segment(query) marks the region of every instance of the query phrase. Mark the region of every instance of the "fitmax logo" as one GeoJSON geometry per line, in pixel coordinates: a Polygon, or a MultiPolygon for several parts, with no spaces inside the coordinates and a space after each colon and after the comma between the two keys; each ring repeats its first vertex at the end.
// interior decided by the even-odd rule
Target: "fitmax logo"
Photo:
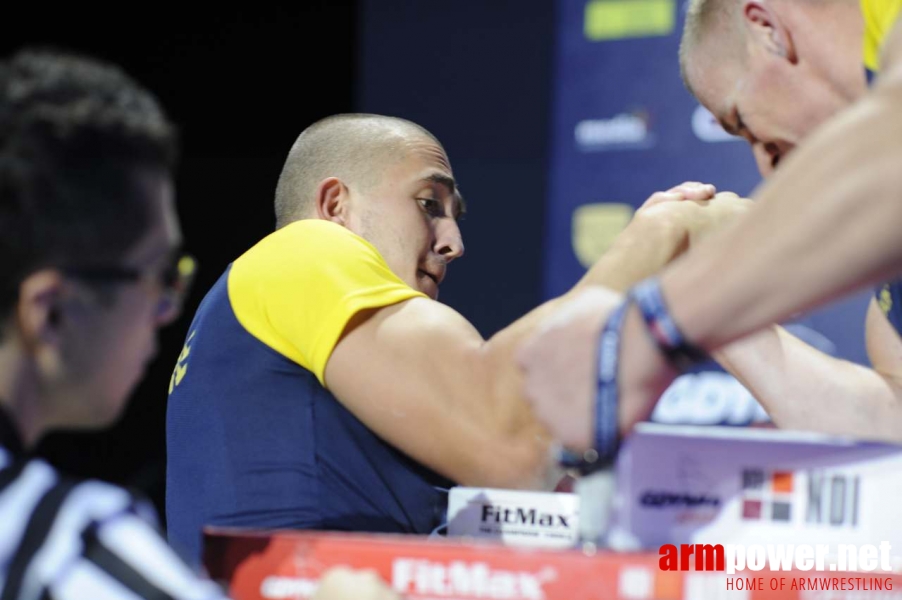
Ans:
{"type": "Polygon", "coordinates": [[[463,561],[455,561],[448,563],[410,558],[397,558],[392,565],[392,582],[394,589],[404,594],[428,595],[434,597],[461,597],[498,600],[545,600],[544,585],[557,578],[557,572],[552,568],[544,568],[538,572],[510,571],[492,568],[489,564],[482,562],[471,563],[463,561]]]}
{"type": "Polygon", "coordinates": [[[567,515],[547,513],[540,513],[536,509],[512,508],[501,507],[493,505],[483,505],[482,510],[481,521],[517,525],[528,525],[544,527],[559,527],[570,528],[569,518],[567,515]]]}

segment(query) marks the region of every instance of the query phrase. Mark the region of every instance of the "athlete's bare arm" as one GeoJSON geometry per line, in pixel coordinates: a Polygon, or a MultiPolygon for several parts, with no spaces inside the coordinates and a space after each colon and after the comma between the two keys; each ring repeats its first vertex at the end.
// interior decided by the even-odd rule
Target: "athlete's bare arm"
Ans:
{"type": "MultiPolygon", "coordinates": [[[[533,331],[537,323],[557,308],[562,299],[554,300],[534,310],[486,341],[464,317],[441,303],[417,298],[360,316],[337,345],[327,365],[325,377],[329,390],[373,431],[421,463],[462,484],[509,487],[536,487],[548,483],[550,438],[524,402],[521,374],[513,357],[522,339],[533,331]]],[[[745,210],[745,204],[734,196],[723,196],[714,201],[661,204],[647,207],[617,240],[612,250],[591,269],[578,288],[603,283],[622,289],[658,270],[686,247],[688,238],[745,210]]],[[[704,189],[698,197],[708,197],[713,190],[704,189]]]]}

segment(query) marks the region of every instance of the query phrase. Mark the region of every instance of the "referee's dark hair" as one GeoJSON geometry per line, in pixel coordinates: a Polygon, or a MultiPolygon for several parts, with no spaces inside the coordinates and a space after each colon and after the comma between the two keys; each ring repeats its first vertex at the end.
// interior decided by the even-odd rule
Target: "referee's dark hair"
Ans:
{"type": "Polygon", "coordinates": [[[5,320],[17,301],[19,284],[31,273],[44,267],[66,267],[77,258],[79,266],[106,263],[127,251],[149,226],[149,215],[141,196],[132,192],[131,172],[135,168],[159,169],[172,173],[177,153],[176,132],[154,96],[113,64],[49,50],[25,50],[0,63],[0,320],[5,320]]]}

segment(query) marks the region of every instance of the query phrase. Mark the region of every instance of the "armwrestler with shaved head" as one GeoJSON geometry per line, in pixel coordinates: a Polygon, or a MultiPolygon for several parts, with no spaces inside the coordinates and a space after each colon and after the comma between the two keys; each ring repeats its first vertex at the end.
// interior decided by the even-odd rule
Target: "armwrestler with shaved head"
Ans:
{"type": "MultiPolygon", "coordinates": [[[[524,402],[514,351],[522,339],[559,300],[541,306],[486,341],[463,316],[436,300],[449,265],[465,253],[457,219],[465,208],[445,150],[432,134],[408,120],[372,115],[339,115],[317,122],[302,133],[289,153],[276,189],[276,230],[232,263],[204,299],[188,331],[186,343],[172,377],[167,420],[168,477],[167,512],[170,541],[198,557],[203,525],[324,529],[427,534],[443,523],[447,487],[455,483],[480,486],[531,488],[552,485],[558,473],[549,457],[549,439],[524,402]]],[[[620,290],[657,271],[692,239],[743,210],[743,201],[714,194],[711,186],[688,183],[653,197],[581,283],[603,283],[620,290]]]]}

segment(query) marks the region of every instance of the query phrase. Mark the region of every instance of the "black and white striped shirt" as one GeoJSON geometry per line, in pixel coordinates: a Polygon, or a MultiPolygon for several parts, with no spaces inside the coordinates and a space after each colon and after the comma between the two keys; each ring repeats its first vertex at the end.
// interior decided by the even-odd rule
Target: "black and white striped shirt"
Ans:
{"type": "Polygon", "coordinates": [[[44,461],[17,456],[22,448],[9,420],[0,412],[0,469],[0,600],[124,600],[151,599],[219,600],[225,598],[217,584],[199,577],[171,550],[158,532],[152,508],[123,489],[101,482],[66,479],[44,461]]]}

